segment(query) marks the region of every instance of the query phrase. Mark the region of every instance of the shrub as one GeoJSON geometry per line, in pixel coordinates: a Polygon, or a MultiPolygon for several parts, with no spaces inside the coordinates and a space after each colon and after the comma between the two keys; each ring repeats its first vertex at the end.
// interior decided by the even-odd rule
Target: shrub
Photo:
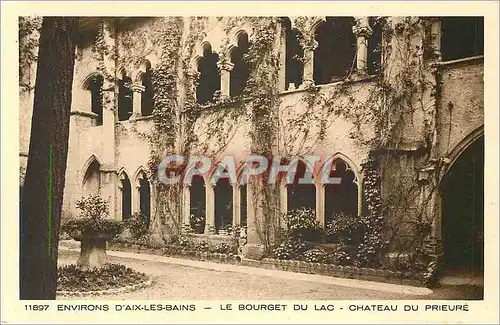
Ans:
{"type": "Polygon", "coordinates": [[[289,237],[284,240],[280,245],[273,250],[273,256],[281,260],[298,259],[302,258],[302,254],[310,248],[310,246],[299,238],[289,237]]]}
{"type": "Polygon", "coordinates": [[[308,262],[319,263],[330,263],[332,262],[332,258],[331,253],[326,252],[324,249],[318,248],[314,248],[304,252],[303,257],[304,260],[308,262]]]}
{"type": "Polygon", "coordinates": [[[347,246],[343,245],[341,245],[332,253],[331,258],[331,262],[332,264],[345,266],[352,265],[354,261],[352,254],[349,250],[347,246]]]}
{"type": "Polygon", "coordinates": [[[288,212],[284,215],[284,219],[286,223],[287,227],[287,233],[288,237],[294,237],[306,240],[320,241],[322,237],[322,229],[321,229],[314,210],[305,208],[299,208],[288,212]]]}
{"type": "Polygon", "coordinates": [[[356,245],[360,243],[363,237],[365,230],[365,226],[362,219],[359,217],[346,214],[342,213],[335,213],[332,218],[326,225],[325,233],[327,240],[331,242],[338,243],[352,244],[356,245]]]}
{"type": "Polygon", "coordinates": [[[234,254],[236,251],[236,247],[234,246],[232,246],[226,243],[219,243],[213,248],[213,252],[215,253],[230,254],[234,254]]]}
{"type": "Polygon", "coordinates": [[[148,225],[147,220],[145,216],[139,213],[134,213],[129,219],[128,217],[124,223],[124,226],[128,229],[132,235],[134,239],[138,239],[145,236],[148,232],[148,225]]]}
{"type": "Polygon", "coordinates": [[[108,201],[103,199],[100,195],[90,195],[90,196],[82,198],[75,203],[80,212],[79,217],[75,218],[69,218],[63,221],[61,229],[71,235],[80,233],[84,236],[93,236],[104,233],[108,234],[113,238],[123,230],[123,223],[119,220],[115,220],[107,218],[109,215],[108,201]]]}
{"type": "Polygon", "coordinates": [[[72,264],[58,267],[57,278],[57,290],[62,291],[82,291],[80,292],[90,291],[105,290],[140,283],[147,280],[147,276],[143,273],[139,273],[124,265],[116,264],[106,264],[102,267],[88,270],[81,269],[76,265],[72,264]]]}

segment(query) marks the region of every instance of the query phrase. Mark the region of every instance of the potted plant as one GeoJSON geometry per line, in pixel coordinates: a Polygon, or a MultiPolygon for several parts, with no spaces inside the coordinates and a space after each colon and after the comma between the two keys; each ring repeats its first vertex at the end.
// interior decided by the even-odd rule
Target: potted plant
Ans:
{"type": "Polygon", "coordinates": [[[61,229],[70,235],[73,239],[81,242],[80,256],[77,263],[80,267],[88,269],[96,267],[102,267],[107,261],[106,246],[106,242],[116,237],[122,230],[123,226],[122,221],[109,218],[109,212],[108,201],[104,200],[100,195],[92,195],[83,197],[76,202],[77,209],[81,211],[77,218],[70,218],[63,221],[61,229]]]}

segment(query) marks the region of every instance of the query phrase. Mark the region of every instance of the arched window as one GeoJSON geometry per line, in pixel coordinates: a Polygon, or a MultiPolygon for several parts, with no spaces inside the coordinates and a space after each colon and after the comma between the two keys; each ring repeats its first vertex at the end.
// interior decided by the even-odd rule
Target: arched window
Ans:
{"type": "Polygon", "coordinates": [[[199,175],[193,175],[190,188],[190,226],[194,229],[196,233],[204,233],[204,231],[206,220],[206,200],[205,183],[203,177],[199,175]]]}
{"type": "Polygon", "coordinates": [[[314,58],[314,68],[313,77],[316,84],[325,84],[333,82],[345,76],[355,67],[356,45],[356,38],[352,29],[354,22],[353,17],[327,17],[326,21],[321,24],[316,30],[315,35],[315,39],[318,43],[318,47],[315,51],[314,58]]]}
{"type": "Polygon", "coordinates": [[[282,18],[285,35],[285,54],[286,58],[285,69],[285,89],[288,90],[290,84],[294,84],[294,87],[297,88],[302,84],[303,76],[303,65],[300,60],[304,55],[303,49],[299,42],[299,32],[291,27],[291,20],[287,17],[282,18]]]}
{"type": "Polygon", "coordinates": [[[100,193],[100,165],[98,161],[94,159],[90,164],[87,169],[84,176],[83,181],[83,191],[84,195],[94,195],[100,193]]]}
{"type": "Polygon", "coordinates": [[[382,28],[385,21],[380,17],[369,17],[369,23],[372,30],[372,34],[368,41],[368,74],[372,75],[380,72],[381,67],[382,51],[382,28]]]}
{"type": "MultiPolygon", "coordinates": [[[[303,184],[299,183],[299,179],[304,179],[307,168],[306,164],[302,160],[298,160],[296,172],[294,178],[293,183],[287,185],[287,210],[290,211],[300,208],[306,208],[314,210],[316,209],[316,190],[315,185],[311,180],[311,183],[303,184]]],[[[312,179],[312,175],[310,178],[312,179]]]]}
{"type": "Polygon", "coordinates": [[[132,79],[130,77],[126,76],[124,72],[122,72],[122,78],[118,80],[118,117],[119,121],[123,121],[129,119],[133,112],[133,93],[131,87],[132,83],[132,79]]]}
{"type": "Polygon", "coordinates": [[[150,184],[143,172],[140,179],[139,177],[139,209],[141,217],[148,227],[150,222],[151,212],[151,203],[150,184]]]}
{"type": "Polygon", "coordinates": [[[326,220],[325,224],[333,218],[339,213],[354,216],[358,216],[358,187],[355,174],[344,160],[340,159],[336,159],[332,164],[329,178],[340,178],[340,184],[325,184],[325,218],[326,220]]]}
{"type": "Polygon", "coordinates": [[[229,179],[225,178],[220,178],[217,182],[214,189],[215,191],[215,227],[218,232],[227,229],[232,226],[233,220],[233,188],[229,181],[229,179]]]}
{"type": "Polygon", "coordinates": [[[86,88],[90,91],[91,95],[91,112],[97,115],[96,120],[96,126],[102,125],[103,121],[103,111],[102,92],[102,88],[104,80],[102,75],[96,74],[90,78],[87,83],[86,88]]]}
{"type": "Polygon", "coordinates": [[[142,75],[142,86],[145,88],[141,96],[141,116],[148,116],[152,115],[154,106],[154,90],[152,80],[152,71],[150,62],[146,60],[145,67],[145,71],[142,75]]]}
{"type": "Polygon", "coordinates": [[[121,200],[122,220],[124,220],[130,218],[132,214],[131,193],[131,184],[128,176],[124,173],[123,172],[120,178],[121,186],[121,200]]]}
{"type": "Polygon", "coordinates": [[[484,54],[484,17],[443,17],[441,20],[441,53],[443,61],[452,60],[484,54]]]}
{"type": "Polygon", "coordinates": [[[241,32],[238,37],[238,46],[232,49],[231,54],[231,61],[234,65],[234,66],[230,74],[230,96],[238,96],[242,94],[245,87],[250,74],[249,66],[245,61],[244,56],[248,51],[249,47],[249,43],[248,36],[245,32],[241,32]]]}
{"type": "Polygon", "coordinates": [[[200,74],[199,81],[196,94],[197,96],[197,103],[204,104],[213,99],[215,92],[221,89],[221,81],[219,71],[217,65],[219,58],[217,54],[212,51],[210,44],[205,44],[203,51],[203,57],[199,60],[198,65],[198,70],[200,74]]]}

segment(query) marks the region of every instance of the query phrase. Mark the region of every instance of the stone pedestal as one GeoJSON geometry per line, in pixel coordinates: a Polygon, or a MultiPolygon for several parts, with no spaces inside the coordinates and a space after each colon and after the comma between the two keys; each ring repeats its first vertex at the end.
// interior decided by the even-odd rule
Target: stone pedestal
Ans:
{"type": "Polygon", "coordinates": [[[109,238],[99,237],[91,237],[89,238],[81,238],[81,249],[79,258],[77,262],[78,266],[85,269],[99,268],[107,263],[106,243],[109,238]]]}

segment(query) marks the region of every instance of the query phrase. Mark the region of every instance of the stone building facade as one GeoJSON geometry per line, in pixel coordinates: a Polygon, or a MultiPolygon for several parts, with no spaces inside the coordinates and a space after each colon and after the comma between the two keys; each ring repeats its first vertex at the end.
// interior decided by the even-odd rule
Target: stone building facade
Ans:
{"type": "MultiPolygon", "coordinates": [[[[275,76],[264,86],[278,99],[269,127],[275,132],[269,147],[274,156],[282,156],[281,165],[296,156],[317,155],[322,159],[314,164],[299,163],[298,174],[307,166],[313,170],[314,183],[302,187],[279,182],[275,192],[279,213],[303,206],[314,209],[319,223],[324,226],[333,213],[367,214],[367,191],[364,164],[376,155],[382,209],[390,252],[409,252],[416,244],[415,227],[429,227],[421,246],[450,267],[471,267],[477,264],[483,249],[481,238],[483,217],[482,212],[483,140],[484,111],[483,102],[483,27],[481,18],[395,17],[283,17],[270,19],[245,17],[138,17],[109,19],[85,18],[81,20],[75,63],[69,145],[63,216],[76,215],[75,201],[84,194],[99,193],[110,200],[110,208],[116,218],[125,218],[135,212],[141,212],[146,216],[153,234],[165,236],[165,218],[170,218],[179,230],[194,238],[223,242],[228,238],[228,226],[247,228],[243,254],[253,257],[264,243],[255,225],[267,211],[251,198],[260,187],[242,184],[240,175],[245,159],[256,152],[255,122],[252,118],[256,95],[248,101],[242,100],[250,88],[255,94],[266,71],[275,76]],[[168,217],[158,207],[158,181],[154,169],[153,152],[161,160],[166,153],[207,155],[215,166],[179,191],[180,210],[168,217]],[[175,134],[167,147],[159,147],[151,137],[158,135],[160,106],[165,98],[176,101],[168,116],[175,134]],[[225,155],[234,157],[238,178],[235,182],[210,182],[211,175],[225,155]],[[265,41],[269,37],[269,68],[258,71],[257,78],[248,59],[254,45],[265,41]],[[339,187],[320,184],[320,170],[326,163],[344,183],[339,187]],[[200,112],[190,128],[186,126],[188,108],[195,105],[200,112]],[[204,228],[192,229],[191,215],[203,217],[204,228]],[[160,71],[170,75],[162,83],[160,71]],[[452,202],[468,202],[457,208],[452,202]],[[161,86],[169,90],[160,97],[161,86]],[[196,138],[186,146],[187,138],[196,138]]],[[[34,90],[28,87],[20,90],[20,170],[27,164],[31,115],[34,90]]],[[[23,76],[23,82],[33,86],[37,63],[31,62],[23,76]]]]}

